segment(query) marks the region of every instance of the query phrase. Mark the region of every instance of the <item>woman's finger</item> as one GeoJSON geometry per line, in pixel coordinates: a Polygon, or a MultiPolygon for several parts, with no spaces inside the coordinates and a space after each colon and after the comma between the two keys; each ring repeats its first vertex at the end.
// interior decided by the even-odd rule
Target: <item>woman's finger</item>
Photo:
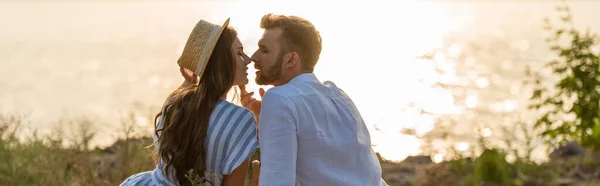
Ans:
{"type": "Polygon", "coordinates": [[[257,100],[251,99],[250,100],[242,101],[242,105],[247,106],[254,102],[255,101],[257,100]]]}
{"type": "Polygon", "coordinates": [[[248,92],[250,93],[242,94],[242,98],[248,98],[252,96],[253,96],[254,92],[248,92]]]}
{"type": "Polygon", "coordinates": [[[245,85],[238,85],[239,89],[240,89],[241,95],[244,95],[248,93],[246,89],[245,85]]]}

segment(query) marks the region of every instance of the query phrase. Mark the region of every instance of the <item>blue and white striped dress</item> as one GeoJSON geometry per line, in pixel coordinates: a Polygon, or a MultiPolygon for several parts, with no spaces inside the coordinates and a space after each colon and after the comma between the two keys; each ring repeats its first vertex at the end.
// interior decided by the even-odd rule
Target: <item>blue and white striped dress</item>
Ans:
{"type": "MultiPolygon", "coordinates": [[[[207,165],[205,175],[208,180],[215,186],[221,186],[223,182],[223,176],[232,174],[233,170],[250,157],[250,156],[258,147],[255,120],[254,116],[249,110],[226,101],[220,100],[211,114],[210,121],[205,148],[207,165]]],[[[170,181],[163,173],[162,170],[164,164],[161,159],[155,170],[139,173],[131,176],[122,183],[123,186],[136,185],[144,186],[155,185],[177,185],[173,174],[170,181]]],[[[162,117],[158,118],[157,128],[162,128],[162,117]]],[[[154,136],[154,140],[157,140],[157,136],[154,136]]]]}

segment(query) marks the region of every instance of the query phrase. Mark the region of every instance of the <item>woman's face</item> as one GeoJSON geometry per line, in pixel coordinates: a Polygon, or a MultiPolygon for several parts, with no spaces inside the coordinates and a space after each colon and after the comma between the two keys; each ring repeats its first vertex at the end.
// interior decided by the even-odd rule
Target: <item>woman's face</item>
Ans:
{"type": "Polygon", "coordinates": [[[234,57],[235,67],[236,65],[235,74],[234,85],[245,85],[248,83],[247,72],[248,68],[247,66],[250,62],[251,61],[249,57],[243,51],[243,46],[238,37],[237,39],[237,36],[232,45],[234,57]]]}

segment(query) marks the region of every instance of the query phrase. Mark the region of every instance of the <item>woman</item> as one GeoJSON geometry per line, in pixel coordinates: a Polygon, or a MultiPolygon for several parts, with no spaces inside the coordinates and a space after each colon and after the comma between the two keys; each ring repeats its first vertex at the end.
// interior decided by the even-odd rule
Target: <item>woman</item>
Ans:
{"type": "Polygon", "coordinates": [[[246,69],[250,61],[248,56],[243,53],[243,48],[235,30],[227,26],[229,19],[221,27],[201,20],[193,30],[178,62],[182,74],[187,79],[182,86],[171,94],[168,98],[161,113],[156,116],[155,144],[156,148],[155,158],[158,162],[155,170],[136,174],[125,180],[121,185],[187,185],[198,184],[218,186],[223,185],[244,185],[246,173],[250,156],[258,147],[254,115],[249,110],[225,101],[228,91],[235,85],[242,86],[248,83],[246,69]],[[194,69],[193,73],[186,69],[194,69]],[[192,175],[186,175],[192,170],[192,175]],[[199,178],[192,183],[193,178],[199,178]]]}

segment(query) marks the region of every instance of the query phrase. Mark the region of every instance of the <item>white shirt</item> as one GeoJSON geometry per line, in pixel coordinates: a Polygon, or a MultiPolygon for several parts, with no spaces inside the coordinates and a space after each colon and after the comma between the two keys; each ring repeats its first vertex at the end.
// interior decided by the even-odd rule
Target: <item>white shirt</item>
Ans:
{"type": "Polygon", "coordinates": [[[328,81],[321,83],[313,73],[305,73],[296,77],[286,84],[269,89],[263,97],[259,125],[259,143],[261,154],[260,186],[287,186],[297,185],[316,186],[382,186],[387,185],[381,177],[382,173],[380,164],[371,146],[370,136],[366,126],[358,110],[350,98],[333,83],[328,81]]]}

